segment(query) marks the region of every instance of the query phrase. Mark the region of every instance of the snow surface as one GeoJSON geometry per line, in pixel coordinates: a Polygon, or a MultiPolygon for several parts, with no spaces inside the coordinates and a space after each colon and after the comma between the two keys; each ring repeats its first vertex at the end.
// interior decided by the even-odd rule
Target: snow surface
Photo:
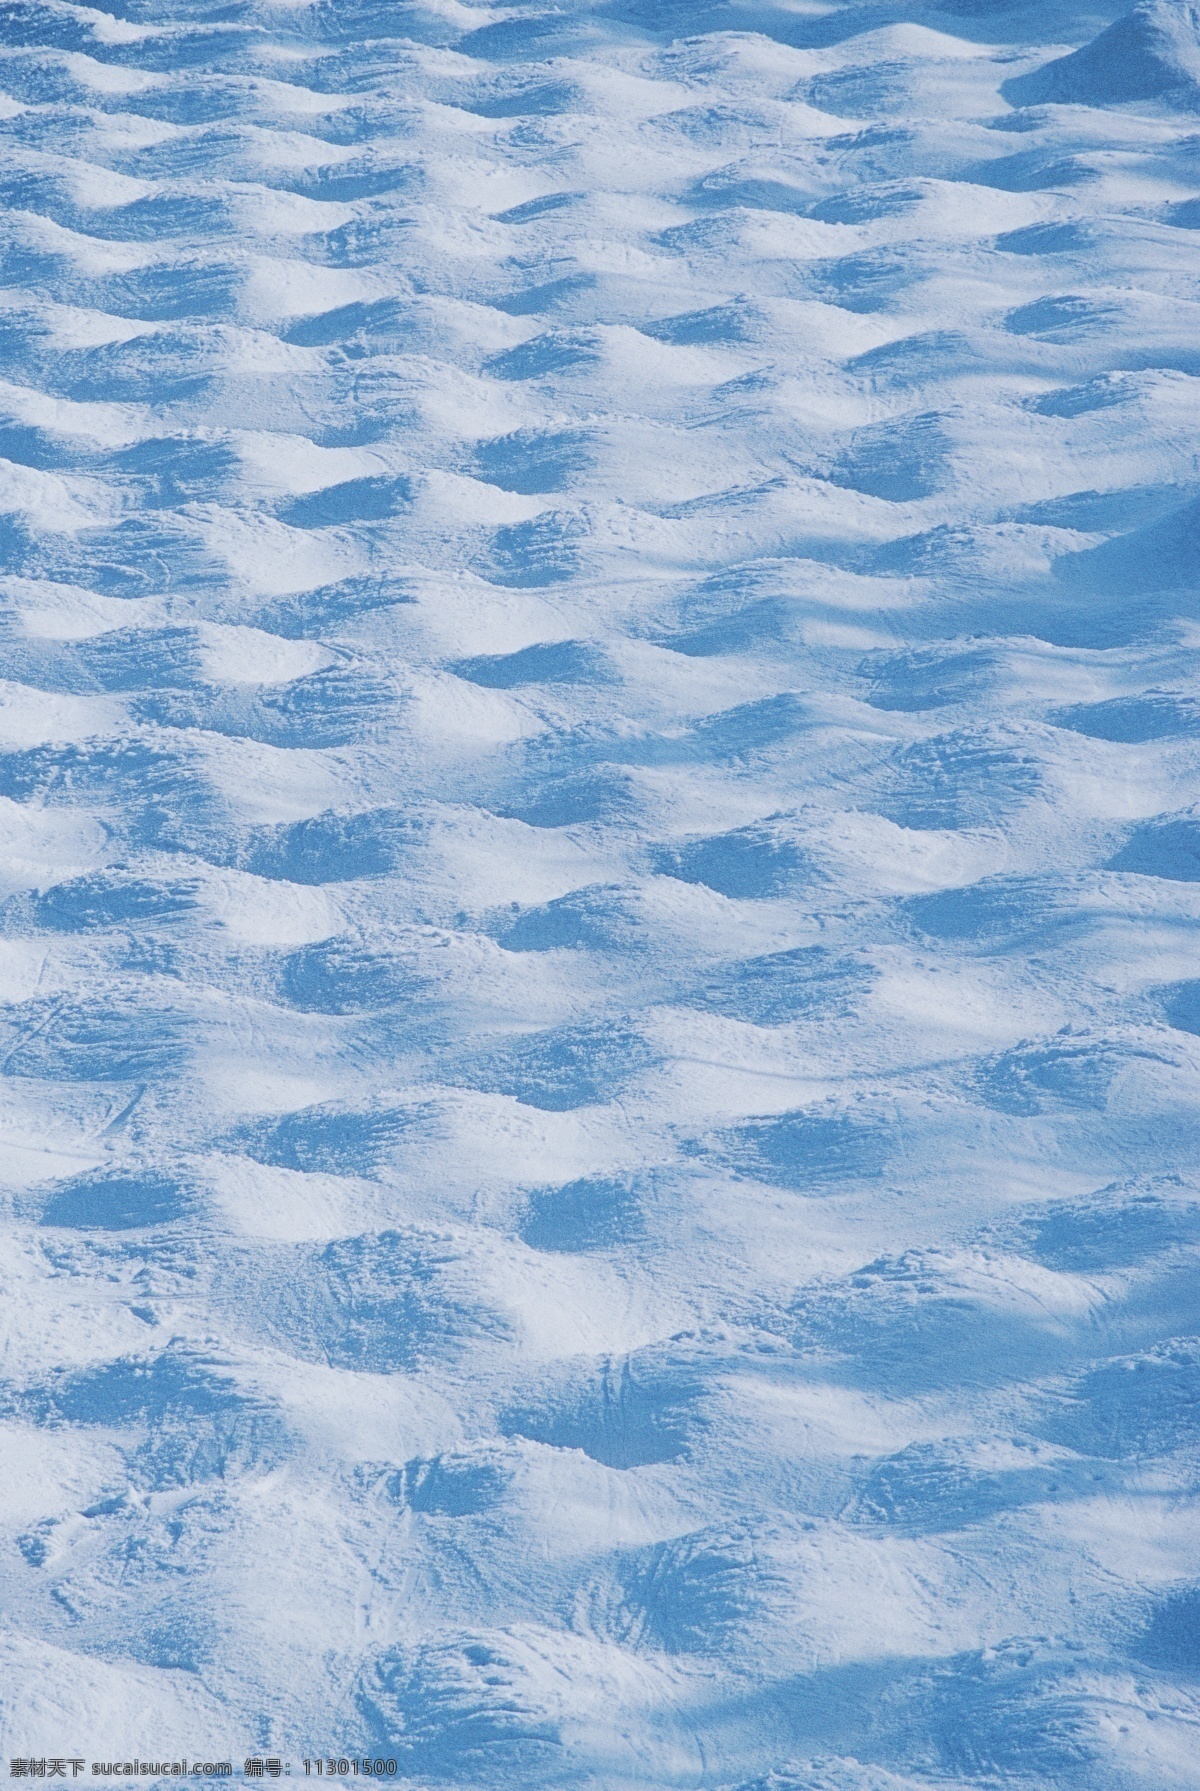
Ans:
{"type": "Polygon", "coordinates": [[[865,1791],[978,1786],[1129,1791],[1200,1786],[1200,1319],[1200,679],[1200,15],[1194,3],[924,6],[921,0],[515,0],[128,0],[114,12],[60,0],[6,0],[0,16],[3,668],[0,696],[2,1273],[0,1738],[6,1755],[393,1754],[408,1785],[865,1791]]]}

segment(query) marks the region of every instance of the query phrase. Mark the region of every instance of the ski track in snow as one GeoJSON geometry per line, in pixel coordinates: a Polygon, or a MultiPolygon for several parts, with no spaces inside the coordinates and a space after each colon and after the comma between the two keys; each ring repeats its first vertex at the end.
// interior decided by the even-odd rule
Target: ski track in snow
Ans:
{"type": "Polygon", "coordinates": [[[245,3],[6,1],[0,16],[0,399],[3,1285],[0,1719],[5,1755],[94,1754],[390,1753],[411,1786],[1158,1789],[1200,1785],[1197,1250],[1200,1245],[1200,683],[1196,680],[1200,321],[1200,49],[1196,9],[854,5],[245,3]]]}

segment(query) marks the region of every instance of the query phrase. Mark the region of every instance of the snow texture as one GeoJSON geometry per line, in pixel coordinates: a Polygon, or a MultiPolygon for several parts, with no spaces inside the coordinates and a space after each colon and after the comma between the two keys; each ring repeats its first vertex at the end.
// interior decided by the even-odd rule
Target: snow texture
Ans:
{"type": "Polygon", "coordinates": [[[0,1102],[4,1351],[0,1371],[0,1742],[8,1755],[392,1755],[410,1788],[788,1791],[1170,1791],[1200,1786],[1200,1170],[1200,12],[1194,2],[923,0],[120,0],[5,0],[0,10],[0,594],[0,1102]]]}

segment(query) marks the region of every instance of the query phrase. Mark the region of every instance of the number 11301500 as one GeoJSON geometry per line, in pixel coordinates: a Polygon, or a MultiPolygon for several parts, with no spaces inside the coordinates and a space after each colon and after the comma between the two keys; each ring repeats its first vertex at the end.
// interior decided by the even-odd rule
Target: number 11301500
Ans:
{"type": "Polygon", "coordinates": [[[344,1777],[361,1775],[394,1777],[397,1772],[397,1761],[393,1758],[367,1758],[328,1757],[302,1760],[306,1776],[329,1776],[344,1777]]]}

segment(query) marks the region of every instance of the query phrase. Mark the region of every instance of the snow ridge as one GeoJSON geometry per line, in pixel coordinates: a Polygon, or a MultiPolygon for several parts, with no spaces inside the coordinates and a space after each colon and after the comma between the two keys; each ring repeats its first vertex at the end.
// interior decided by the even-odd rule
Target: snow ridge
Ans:
{"type": "Polygon", "coordinates": [[[1200,900],[1197,8],[1169,0],[1115,13],[909,5],[535,4],[9,0],[0,14],[0,404],[3,1281],[0,1730],[8,1754],[125,1754],[169,1737],[196,1756],[391,1754],[406,1785],[812,1791],[1195,1786],[1198,1647],[1200,900]]]}

